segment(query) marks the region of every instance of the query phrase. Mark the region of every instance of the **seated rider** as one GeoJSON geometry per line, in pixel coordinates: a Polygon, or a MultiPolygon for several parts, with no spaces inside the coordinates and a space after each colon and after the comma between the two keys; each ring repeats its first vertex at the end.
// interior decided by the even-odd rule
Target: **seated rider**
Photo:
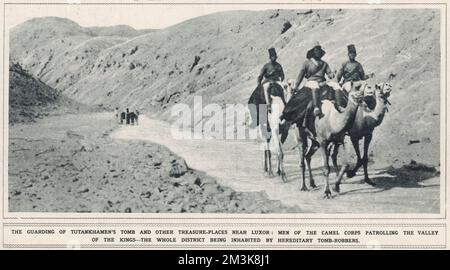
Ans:
{"type": "MultiPolygon", "coordinates": [[[[348,52],[348,56],[349,60],[343,63],[337,75],[337,82],[341,84],[344,91],[348,94],[351,89],[351,81],[355,84],[361,83],[361,81],[366,80],[373,77],[373,73],[366,75],[362,66],[356,59],[357,55],[355,45],[351,44],[347,46],[348,52]]],[[[336,91],[336,101],[339,106],[344,107],[342,96],[344,94],[340,91],[336,91]]]]}
{"type": "MultiPolygon", "coordinates": [[[[326,74],[328,78],[332,79],[334,75],[331,70],[331,69],[327,63],[321,59],[325,54],[325,52],[319,44],[318,42],[314,47],[307,52],[307,59],[302,66],[300,71],[298,77],[295,87],[296,91],[305,77],[307,80],[305,87],[311,89],[312,93],[312,101],[308,105],[307,111],[314,107],[314,115],[318,116],[322,115],[320,107],[321,88],[326,80],[325,77],[326,74]]],[[[305,117],[304,125],[306,128],[306,118],[309,117],[305,117]]]]}
{"type": "MultiPolygon", "coordinates": [[[[282,88],[280,82],[284,80],[284,72],[282,67],[277,61],[277,55],[274,47],[268,50],[269,54],[270,62],[264,65],[258,77],[257,82],[258,86],[262,85],[264,93],[266,104],[270,105],[270,100],[269,87],[272,83],[276,83],[282,88]]],[[[268,113],[272,109],[268,105],[268,113]]]]}

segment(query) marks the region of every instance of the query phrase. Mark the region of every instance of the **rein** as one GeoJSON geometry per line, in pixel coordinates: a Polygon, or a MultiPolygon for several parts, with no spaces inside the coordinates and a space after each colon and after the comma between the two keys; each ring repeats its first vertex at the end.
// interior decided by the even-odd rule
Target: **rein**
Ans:
{"type": "MultiPolygon", "coordinates": [[[[383,88],[382,86],[381,92],[384,93],[385,85],[393,79],[392,74],[391,74],[387,80],[387,82],[386,80],[383,84],[383,88]]],[[[391,104],[388,99],[388,98],[384,96],[380,97],[389,105],[391,105],[391,104]]]]}
{"type": "Polygon", "coordinates": [[[391,105],[391,103],[389,101],[387,97],[382,96],[381,98],[389,105],[391,105]]]}

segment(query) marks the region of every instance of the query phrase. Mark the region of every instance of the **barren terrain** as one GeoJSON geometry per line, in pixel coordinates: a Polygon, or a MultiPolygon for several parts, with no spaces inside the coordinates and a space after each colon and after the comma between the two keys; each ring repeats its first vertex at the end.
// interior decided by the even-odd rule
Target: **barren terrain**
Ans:
{"type": "Polygon", "coordinates": [[[268,61],[267,48],[272,46],[276,48],[287,78],[296,78],[307,51],[318,40],[327,52],[324,58],[333,69],[338,69],[346,59],[346,46],[351,43],[356,45],[359,60],[367,72],[376,74],[373,82],[383,82],[391,73],[395,75],[390,110],[383,123],[375,132],[372,148],[374,155],[399,166],[407,164],[413,159],[435,166],[439,166],[440,112],[440,12],[432,9],[352,10],[340,9],[336,10],[292,10],[236,11],[217,13],[195,18],[164,29],[139,31],[123,26],[103,28],[87,28],[67,19],[51,17],[33,19],[11,29],[10,58],[48,85],[83,103],[122,108],[126,106],[153,113],[159,118],[169,119],[171,106],[182,102],[190,105],[194,96],[202,96],[204,104],[212,102],[222,105],[229,103],[246,103],[255,86],[257,76],[264,63],[268,61]]]}
{"type": "MultiPolygon", "coordinates": [[[[380,161],[371,163],[369,167],[369,176],[376,184],[376,188],[365,184],[363,180],[362,169],[356,177],[344,180],[339,194],[333,192],[333,199],[329,200],[323,199],[324,179],[321,168],[321,159],[318,153],[313,163],[313,173],[318,188],[305,192],[300,190],[300,173],[298,151],[292,142],[285,143],[285,166],[288,179],[286,184],[278,177],[269,178],[264,176],[262,170],[263,156],[261,144],[253,140],[175,140],[171,135],[170,125],[165,122],[149,119],[144,116],[140,121],[139,126],[124,126],[112,133],[112,138],[150,141],[167,146],[170,150],[184,158],[190,167],[206,172],[217,179],[219,183],[228,186],[237,191],[250,192],[256,192],[263,191],[271,199],[280,201],[286,205],[298,207],[301,213],[440,213],[440,172],[435,168],[414,162],[400,167],[394,167],[390,164],[380,161]]],[[[332,172],[330,179],[332,184],[335,176],[332,172]]]]}
{"type": "MultiPolygon", "coordinates": [[[[342,213],[439,213],[440,192],[440,120],[441,116],[440,69],[440,11],[429,9],[387,10],[283,10],[222,12],[195,18],[164,29],[137,30],[127,26],[101,27],[83,27],[68,19],[51,17],[33,19],[13,28],[10,33],[10,61],[16,65],[10,65],[9,114],[9,211],[60,212],[229,212],[272,213],[289,212],[342,213]],[[257,140],[228,141],[216,140],[174,140],[170,134],[171,108],[176,104],[185,103],[191,106],[194,96],[202,96],[204,106],[212,102],[220,105],[246,103],[255,86],[257,76],[263,64],[268,61],[267,48],[275,46],[287,77],[295,79],[308,49],[318,40],[327,53],[324,58],[335,70],[346,60],[346,45],[352,43],[356,45],[358,56],[367,73],[376,73],[370,83],[383,82],[391,74],[394,78],[389,110],[382,124],[375,131],[370,153],[370,176],[377,186],[372,188],[363,183],[360,176],[344,181],[342,192],[331,200],[322,200],[323,179],[318,158],[313,161],[314,173],[321,188],[301,193],[298,189],[300,179],[297,154],[291,134],[285,146],[288,182],[283,184],[279,178],[263,178],[260,146],[257,140]],[[93,113],[98,110],[107,111],[116,107],[136,109],[145,113],[139,126],[119,126],[110,112],[93,113]]],[[[340,157],[354,160],[350,143],[340,157]]]]}
{"type": "Polygon", "coordinates": [[[10,128],[8,192],[9,190],[9,210],[13,212],[126,212],[163,213],[167,212],[212,213],[267,213],[300,212],[300,208],[283,206],[279,201],[269,200],[263,192],[238,192],[226,186],[220,185],[211,177],[201,172],[189,169],[183,159],[172,153],[166,147],[140,140],[124,141],[110,138],[110,132],[119,126],[111,113],[95,113],[93,114],[73,114],[47,117],[31,124],[18,124],[10,128]]]}

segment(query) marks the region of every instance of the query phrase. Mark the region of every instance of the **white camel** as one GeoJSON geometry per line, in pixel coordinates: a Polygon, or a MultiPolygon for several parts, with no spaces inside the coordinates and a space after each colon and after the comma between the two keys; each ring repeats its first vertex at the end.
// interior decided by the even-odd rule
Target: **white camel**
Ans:
{"type": "Polygon", "coordinates": [[[270,145],[272,144],[276,153],[277,157],[277,175],[281,178],[283,182],[287,182],[287,177],[285,172],[283,163],[284,155],[280,138],[280,117],[284,109],[285,105],[285,101],[289,99],[292,94],[292,88],[295,82],[294,80],[290,79],[281,85],[283,85],[283,92],[284,98],[277,95],[272,95],[272,93],[269,93],[271,102],[270,106],[270,110],[267,121],[269,130],[262,130],[266,127],[264,125],[260,125],[260,130],[263,138],[265,138],[264,148],[263,165],[264,171],[267,176],[272,177],[273,175],[271,160],[271,150],[270,145]]]}

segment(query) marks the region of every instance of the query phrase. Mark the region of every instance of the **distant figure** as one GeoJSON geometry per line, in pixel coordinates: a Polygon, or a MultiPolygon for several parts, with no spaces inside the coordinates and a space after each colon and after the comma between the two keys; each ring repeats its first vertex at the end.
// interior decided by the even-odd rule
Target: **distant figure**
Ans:
{"type": "Polygon", "coordinates": [[[126,124],[130,124],[130,118],[131,116],[128,108],[126,108],[126,124]]]}
{"type": "Polygon", "coordinates": [[[130,112],[130,119],[131,125],[134,125],[136,116],[134,112],[130,112]]]}
{"type": "Polygon", "coordinates": [[[117,120],[119,120],[119,109],[117,106],[114,111],[114,115],[117,120]]]}
{"type": "Polygon", "coordinates": [[[138,125],[138,121],[139,115],[140,114],[138,110],[136,110],[135,113],[135,117],[136,125],[138,125]]]}
{"type": "Polygon", "coordinates": [[[120,124],[123,124],[126,118],[126,113],[125,112],[121,112],[120,119],[120,124]]]}

